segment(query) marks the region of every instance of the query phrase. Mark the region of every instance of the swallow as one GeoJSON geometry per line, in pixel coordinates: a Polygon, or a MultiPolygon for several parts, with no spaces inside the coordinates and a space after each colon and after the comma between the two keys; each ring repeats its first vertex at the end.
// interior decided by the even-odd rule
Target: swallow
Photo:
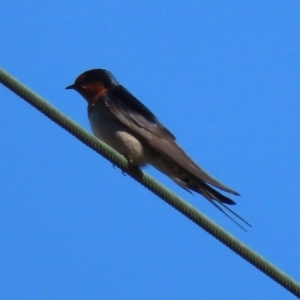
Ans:
{"type": "Polygon", "coordinates": [[[228,207],[226,205],[234,205],[235,202],[215,189],[216,188],[239,197],[239,193],[218,181],[206,172],[191,159],[177,143],[175,137],[156,117],[152,112],[115,79],[112,73],[103,69],[93,69],[83,73],[77,77],[74,83],[65,88],[75,90],[87,101],[88,107],[88,116],[92,130],[95,136],[110,146],[119,153],[125,157],[132,166],[142,167],[146,165],[151,165],[169,177],[177,184],[189,192],[196,192],[202,195],[240,227],[244,228],[238,223],[227,213],[222,208],[226,209],[249,226],[251,225],[228,207]]]}

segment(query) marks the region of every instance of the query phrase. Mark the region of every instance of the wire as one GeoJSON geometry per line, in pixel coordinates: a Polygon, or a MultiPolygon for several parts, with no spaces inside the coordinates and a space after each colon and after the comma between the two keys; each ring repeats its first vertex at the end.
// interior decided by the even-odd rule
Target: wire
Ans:
{"type": "Polygon", "coordinates": [[[29,103],[57,124],[66,130],[85,144],[117,166],[124,172],[128,174],[133,178],[173,207],[228,247],[237,254],[249,262],[278,283],[296,296],[300,298],[300,284],[259,255],[223,229],[192,206],[151,177],[137,168],[133,168],[128,164],[127,160],[111,148],[89,133],[76,123],[53,107],[38,95],[0,68],[0,82],[13,92],[29,103]]]}

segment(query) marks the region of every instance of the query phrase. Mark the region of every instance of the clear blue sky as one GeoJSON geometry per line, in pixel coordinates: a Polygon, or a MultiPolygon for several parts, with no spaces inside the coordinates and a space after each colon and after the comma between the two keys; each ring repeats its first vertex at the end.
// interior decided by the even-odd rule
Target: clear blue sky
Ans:
{"type": "MultiPolygon", "coordinates": [[[[0,57],[2,67],[90,131],[84,100],[74,92],[64,90],[81,72],[93,68],[105,68],[113,72],[119,81],[152,110],[176,136],[179,143],[201,166],[222,181],[240,192],[235,210],[254,226],[248,233],[244,233],[199,195],[190,195],[150,167],[146,170],[232,234],[295,279],[300,280],[299,258],[300,164],[299,74],[300,66],[300,1],[213,1],[171,0],[149,1],[92,1],[2,1],[0,5],[1,30],[0,57]]],[[[120,171],[5,88],[0,86],[1,129],[0,150],[0,299],[7,299],[196,299],[295,299],[291,294],[141,186],[120,171]]]]}

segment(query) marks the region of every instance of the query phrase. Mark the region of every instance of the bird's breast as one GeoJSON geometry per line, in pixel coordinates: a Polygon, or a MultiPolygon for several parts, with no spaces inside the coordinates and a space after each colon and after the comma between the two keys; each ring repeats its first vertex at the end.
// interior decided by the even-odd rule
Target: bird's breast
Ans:
{"type": "Polygon", "coordinates": [[[103,103],[98,103],[98,105],[89,110],[89,119],[91,126],[91,128],[95,136],[110,146],[119,153],[124,156],[133,164],[138,166],[142,166],[147,164],[149,160],[150,150],[130,129],[118,120],[103,103]]]}

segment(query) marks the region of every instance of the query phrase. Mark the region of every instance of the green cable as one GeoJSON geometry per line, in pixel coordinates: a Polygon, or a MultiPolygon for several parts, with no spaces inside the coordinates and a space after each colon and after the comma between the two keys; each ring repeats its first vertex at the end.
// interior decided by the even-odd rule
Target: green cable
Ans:
{"type": "Polygon", "coordinates": [[[284,273],[227,232],[188,203],[172,192],[147,174],[138,169],[132,168],[127,162],[127,160],[111,148],[89,133],[76,123],[52,106],[39,96],[0,68],[0,82],[13,92],[33,106],[57,124],[66,130],[85,144],[117,166],[122,170],[162,199],[206,231],[243,258],[295,295],[300,298],[300,284],[284,273]]]}

